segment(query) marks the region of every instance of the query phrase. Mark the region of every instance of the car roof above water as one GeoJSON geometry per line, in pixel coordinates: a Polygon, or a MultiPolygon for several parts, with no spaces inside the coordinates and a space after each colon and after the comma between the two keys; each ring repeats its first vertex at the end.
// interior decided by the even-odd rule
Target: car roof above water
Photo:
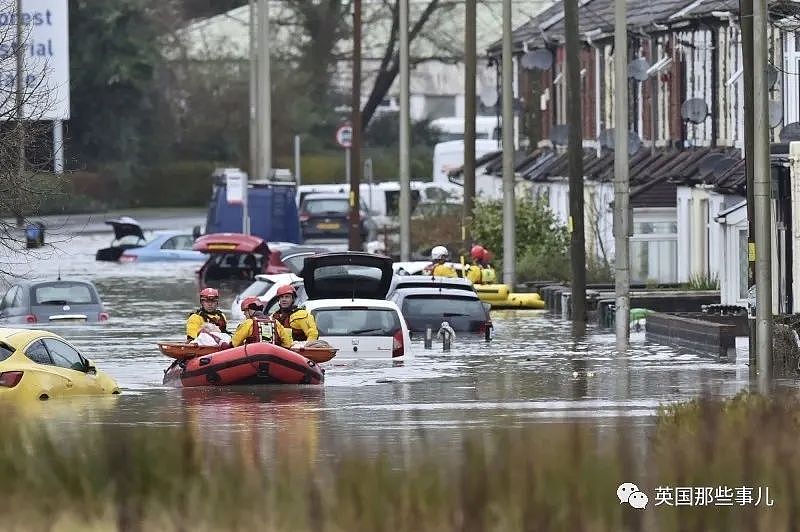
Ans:
{"type": "Polygon", "coordinates": [[[33,287],[46,284],[59,284],[57,283],[82,284],[96,288],[94,284],[91,280],[79,278],[78,279],[72,278],[62,279],[43,279],[21,280],[11,284],[27,287],[33,287]]]}
{"type": "Polygon", "coordinates": [[[304,303],[305,308],[310,311],[325,308],[356,307],[366,307],[372,309],[386,309],[399,310],[396,304],[390,301],[377,299],[365,299],[361,298],[349,299],[341,298],[343,299],[330,299],[308,300],[304,303]]]}

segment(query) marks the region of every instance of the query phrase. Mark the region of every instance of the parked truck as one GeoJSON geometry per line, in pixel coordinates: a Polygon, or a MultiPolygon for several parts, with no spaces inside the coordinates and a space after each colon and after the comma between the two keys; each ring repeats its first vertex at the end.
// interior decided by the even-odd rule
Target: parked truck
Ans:
{"type": "MultiPolygon", "coordinates": [[[[275,172],[276,178],[269,180],[248,181],[247,200],[250,225],[250,234],[261,238],[268,242],[285,242],[302,243],[297,206],[295,202],[297,187],[293,179],[284,172],[275,172]]],[[[217,169],[213,175],[212,194],[209,205],[205,233],[229,232],[234,233],[243,233],[242,222],[243,203],[229,200],[227,189],[229,178],[239,180],[245,175],[241,170],[234,168],[217,169]]]]}

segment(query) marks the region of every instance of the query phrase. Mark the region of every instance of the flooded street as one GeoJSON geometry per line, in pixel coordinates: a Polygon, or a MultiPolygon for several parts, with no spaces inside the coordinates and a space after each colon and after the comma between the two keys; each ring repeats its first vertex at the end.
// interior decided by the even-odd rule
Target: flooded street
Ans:
{"type": "MultiPolygon", "coordinates": [[[[86,277],[96,282],[111,318],[105,325],[53,327],[120,383],[122,396],[39,403],[21,408],[19,412],[43,416],[67,430],[78,430],[84,421],[113,425],[190,423],[214,439],[223,442],[230,433],[241,431],[273,435],[274,444],[302,448],[317,456],[336,453],[344,446],[357,445],[373,450],[385,445],[409,445],[418,440],[450,442],[474,428],[505,427],[570,419],[602,425],[618,422],[612,418],[623,417],[630,423],[648,425],[660,404],[694,398],[703,393],[727,397],[748,386],[748,368],[741,357],[736,364],[715,363],[711,358],[645,342],[642,333],[634,335],[632,349],[625,356],[616,356],[613,330],[591,328],[583,339],[572,340],[571,324],[540,311],[494,311],[495,339],[488,344],[477,338],[457,337],[450,352],[442,352],[440,344],[427,351],[419,338],[413,342],[411,358],[401,363],[369,361],[327,362],[324,387],[291,387],[207,389],[175,389],[162,386],[163,372],[171,360],[160,353],[155,343],[165,340],[180,341],[184,336],[185,317],[197,306],[196,263],[115,264],[95,262],[94,252],[109,243],[109,232],[68,236],[65,228],[63,242],[16,259],[11,271],[43,277],[86,277]]],[[[233,293],[222,293],[221,309],[228,314],[233,293]]],[[[192,228],[165,219],[157,228],[192,228]]]]}

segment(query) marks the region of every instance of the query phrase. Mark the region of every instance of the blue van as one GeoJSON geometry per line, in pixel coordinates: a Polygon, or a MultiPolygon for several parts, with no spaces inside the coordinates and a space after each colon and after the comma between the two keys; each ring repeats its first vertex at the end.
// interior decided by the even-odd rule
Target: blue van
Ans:
{"type": "MultiPolygon", "coordinates": [[[[295,182],[257,181],[249,183],[248,192],[248,208],[250,220],[250,234],[261,238],[268,242],[285,242],[302,243],[296,200],[296,186],[295,182]]],[[[227,232],[242,233],[242,206],[237,204],[228,204],[226,196],[226,180],[224,174],[214,174],[212,197],[210,201],[205,230],[206,234],[227,232]]]]}

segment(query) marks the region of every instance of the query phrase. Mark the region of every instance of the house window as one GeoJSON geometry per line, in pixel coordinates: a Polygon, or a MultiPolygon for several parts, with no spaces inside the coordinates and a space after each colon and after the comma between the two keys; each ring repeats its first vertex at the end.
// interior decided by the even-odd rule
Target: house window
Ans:
{"type": "Polygon", "coordinates": [[[672,283],[677,282],[677,236],[670,238],[639,238],[635,236],[630,239],[631,280],[635,283],[672,283]]]}
{"type": "Polygon", "coordinates": [[[630,269],[631,281],[637,283],[677,283],[677,224],[674,213],[641,213],[633,224],[634,233],[630,240],[630,269]]]}

